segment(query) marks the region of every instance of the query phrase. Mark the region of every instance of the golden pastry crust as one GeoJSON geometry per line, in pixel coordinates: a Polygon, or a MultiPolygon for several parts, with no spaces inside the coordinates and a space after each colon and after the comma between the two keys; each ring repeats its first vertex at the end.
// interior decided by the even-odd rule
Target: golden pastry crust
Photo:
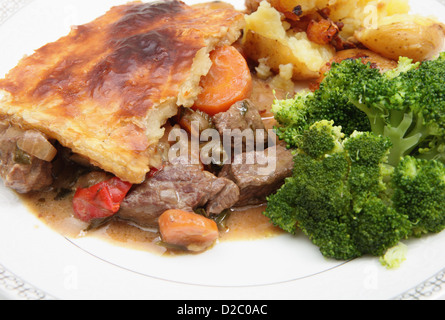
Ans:
{"type": "Polygon", "coordinates": [[[0,116],[22,127],[39,130],[77,153],[90,159],[91,163],[131,183],[143,183],[150,166],[150,150],[164,134],[162,127],[166,120],[176,114],[178,105],[191,106],[199,93],[200,78],[209,71],[211,64],[208,54],[217,46],[230,44],[238,39],[244,26],[244,15],[232,8],[209,5],[188,6],[177,0],[168,0],[151,3],[133,3],[113,8],[103,16],[88,24],[74,27],[69,35],[39,49],[32,55],[23,59],[0,83],[0,116]]]}

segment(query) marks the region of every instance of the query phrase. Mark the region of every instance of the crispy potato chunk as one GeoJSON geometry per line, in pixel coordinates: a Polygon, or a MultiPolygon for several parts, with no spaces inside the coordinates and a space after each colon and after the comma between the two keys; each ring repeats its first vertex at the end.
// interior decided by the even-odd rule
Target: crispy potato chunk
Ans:
{"type": "Polygon", "coordinates": [[[329,17],[332,21],[344,23],[344,27],[341,33],[342,37],[347,38],[353,36],[354,32],[360,28],[378,19],[396,14],[405,14],[410,11],[409,0],[269,0],[273,7],[283,14],[287,18],[291,20],[298,20],[303,17],[316,15],[318,11],[327,8],[329,9],[329,17]]]}
{"type": "Polygon", "coordinates": [[[246,17],[246,27],[243,40],[243,52],[250,58],[256,61],[262,59],[265,63],[269,67],[278,73],[282,65],[292,64],[294,68],[293,77],[294,80],[306,80],[313,79],[318,77],[320,68],[334,56],[335,50],[331,45],[321,45],[309,40],[306,32],[300,32],[290,29],[290,25],[283,21],[281,14],[267,2],[263,1],[256,12],[246,17]]]}
{"type": "Polygon", "coordinates": [[[364,28],[356,32],[355,36],[361,43],[371,50],[380,54],[385,57],[395,60],[402,56],[410,58],[417,62],[427,60],[432,58],[440,52],[444,47],[445,28],[442,24],[433,19],[412,15],[396,15],[381,20],[377,27],[371,28],[364,28]]]}

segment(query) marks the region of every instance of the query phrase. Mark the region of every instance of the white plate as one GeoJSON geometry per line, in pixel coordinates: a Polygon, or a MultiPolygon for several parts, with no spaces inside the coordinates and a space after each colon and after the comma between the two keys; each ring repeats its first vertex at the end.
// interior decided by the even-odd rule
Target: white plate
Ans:
{"type": "MultiPolygon", "coordinates": [[[[14,193],[0,186],[0,296],[9,299],[233,299],[440,299],[445,293],[445,256],[442,251],[445,244],[445,233],[409,242],[408,259],[399,270],[389,271],[382,267],[376,258],[364,258],[346,263],[325,260],[314,246],[304,237],[281,236],[269,240],[222,243],[203,255],[164,258],[148,253],[114,246],[95,238],[68,239],[48,228],[24,207],[14,193]]],[[[125,0],[38,0],[0,0],[0,77],[16,65],[20,58],[35,49],[68,33],[70,26],[88,22],[107,11],[111,6],[125,3],[125,0]]],[[[419,0],[412,3],[415,12],[445,17],[445,7],[435,0],[419,0]]],[[[238,8],[243,6],[244,0],[231,0],[238,8]]]]}

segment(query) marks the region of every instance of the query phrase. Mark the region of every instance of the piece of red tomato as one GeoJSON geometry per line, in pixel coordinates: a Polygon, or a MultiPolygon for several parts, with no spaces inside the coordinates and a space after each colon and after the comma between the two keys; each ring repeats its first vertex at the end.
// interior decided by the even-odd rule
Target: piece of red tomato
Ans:
{"type": "Polygon", "coordinates": [[[76,217],[85,222],[90,222],[91,220],[107,218],[112,216],[118,212],[121,204],[133,185],[116,177],[109,180],[97,184],[89,188],[79,188],[74,195],[73,204],[74,213],[76,217]]]}

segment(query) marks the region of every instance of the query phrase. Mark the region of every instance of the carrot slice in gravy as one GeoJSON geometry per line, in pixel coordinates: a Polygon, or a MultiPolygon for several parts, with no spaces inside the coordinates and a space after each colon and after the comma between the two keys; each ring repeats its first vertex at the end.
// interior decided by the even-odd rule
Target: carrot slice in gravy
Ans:
{"type": "Polygon", "coordinates": [[[227,111],[233,104],[250,96],[252,89],[252,77],[246,60],[238,50],[232,46],[226,46],[214,50],[210,55],[213,64],[207,76],[202,79],[201,86],[203,89],[198,98],[193,109],[202,111],[212,116],[219,113],[227,111]]]}
{"type": "Polygon", "coordinates": [[[193,213],[180,210],[169,210],[164,212],[159,219],[159,227],[162,238],[163,241],[168,244],[183,247],[191,251],[202,251],[213,245],[219,236],[219,231],[216,222],[203,216],[193,213]]]}

